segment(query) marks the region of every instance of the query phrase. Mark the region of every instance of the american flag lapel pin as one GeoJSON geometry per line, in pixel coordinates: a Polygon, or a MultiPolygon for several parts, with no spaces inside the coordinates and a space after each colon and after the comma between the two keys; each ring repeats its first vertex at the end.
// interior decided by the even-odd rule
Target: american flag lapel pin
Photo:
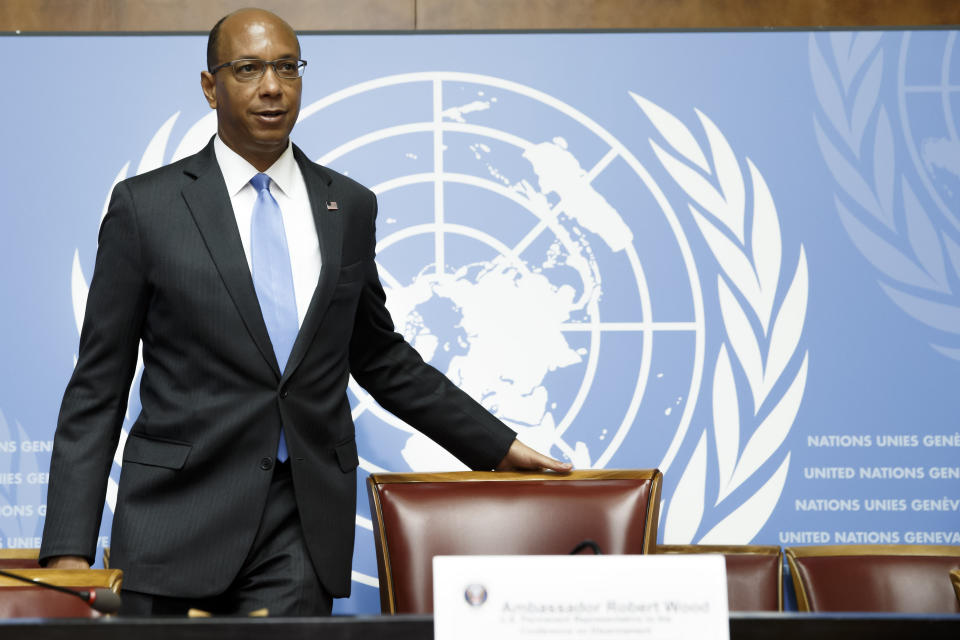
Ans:
{"type": "Polygon", "coordinates": [[[338,209],[338,205],[336,201],[329,201],[326,203],[326,207],[328,211],[337,211],[338,209]]]}

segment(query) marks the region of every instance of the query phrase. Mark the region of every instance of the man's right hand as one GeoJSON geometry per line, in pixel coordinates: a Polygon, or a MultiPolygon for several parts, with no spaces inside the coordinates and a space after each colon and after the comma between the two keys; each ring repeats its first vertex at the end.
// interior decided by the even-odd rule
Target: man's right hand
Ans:
{"type": "Polygon", "coordinates": [[[511,445],[506,455],[496,467],[496,471],[537,471],[548,470],[563,473],[572,471],[572,464],[568,462],[562,462],[541,454],[523,443],[519,439],[515,439],[511,445]]]}
{"type": "Polygon", "coordinates": [[[89,569],[90,565],[85,558],[77,556],[58,556],[50,559],[47,563],[46,568],[53,569],[89,569]]]}

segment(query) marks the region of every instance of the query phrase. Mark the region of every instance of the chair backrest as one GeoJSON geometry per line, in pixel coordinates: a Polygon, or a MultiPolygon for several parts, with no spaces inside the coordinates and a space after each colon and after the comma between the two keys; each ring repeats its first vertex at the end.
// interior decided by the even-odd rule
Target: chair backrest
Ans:
{"type": "MultiPolygon", "coordinates": [[[[42,617],[47,618],[62,618],[66,617],[93,618],[102,616],[77,597],[32,585],[4,576],[0,576],[0,618],[42,617]]],[[[84,570],[34,569],[17,569],[9,571],[26,578],[76,590],[90,590],[98,588],[108,588],[119,594],[122,583],[122,571],[116,569],[110,570],[89,569],[84,570]]]]}
{"type": "Polygon", "coordinates": [[[728,588],[728,606],[731,611],[783,611],[783,556],[780,546],[744,545],[657,545],[654,554],[722,554],[725,558],[728,588]]]}
{"type": "Polygon", "coordinates": [[[958,602],[960,602],[960,570],[952,570],[950,574],[951,581],[954,588],[955,592],[958,602]]]}
{"type": "Polygon", "coordinates": [[[0,570],[27,568],[40,568],[39,559],[39,548],[22,548],[14,549],[6,548],[0,550],[0,570]]]}
{"type": "Polygon", "coordinates": [[[474,472],[406,474],[372,474],[367,481],[375,535],[382,611],[386,613],[432,613],[432,558],[437,555],[512,555],[567,554],[584,539],[594,540],[606,554],[633,554],[650,553],[656,541],[662,475],[656,470],[583,470],[564,474],[544,473],[474,472]]]}
{"type": "Polygon", "coordinates": [[[834,611],[928,613],[960,613],[960,605],[950,585],[949,571],[960,569],[960,546],[904,545],[839,545],[831,546],[786,548],[786,552],[796,593],[799,611],[834,611]]]}

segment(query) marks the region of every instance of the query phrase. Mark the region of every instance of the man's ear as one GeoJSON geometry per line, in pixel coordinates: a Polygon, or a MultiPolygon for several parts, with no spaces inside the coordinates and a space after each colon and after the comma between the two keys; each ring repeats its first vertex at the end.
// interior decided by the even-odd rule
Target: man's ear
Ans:
{"type": "Polygon", "coordinates": [[[210,108],[215,109],[217,108],[216,92],[216,83],[215,76],[207,71],[201,71],[201,84],[202,90],[210,108]]]}

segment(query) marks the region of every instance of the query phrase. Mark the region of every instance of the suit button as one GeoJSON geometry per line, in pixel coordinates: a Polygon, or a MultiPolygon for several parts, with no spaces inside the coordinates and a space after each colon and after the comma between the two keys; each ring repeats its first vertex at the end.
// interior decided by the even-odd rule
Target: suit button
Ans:
{"type": "Polygon", "coordinates": [[[280,390],[280,394],[279,394],[281,399],[285,399],[288,395],[288,389],[286,386],[282,386],[280,390]]]}
{"type": "Polygon", "coordinates": [[[260,468],[263,470],[269,470],[273,468],[274,462],[272,458],[268,457],[263,457],[260,462],[260,468]]]}

